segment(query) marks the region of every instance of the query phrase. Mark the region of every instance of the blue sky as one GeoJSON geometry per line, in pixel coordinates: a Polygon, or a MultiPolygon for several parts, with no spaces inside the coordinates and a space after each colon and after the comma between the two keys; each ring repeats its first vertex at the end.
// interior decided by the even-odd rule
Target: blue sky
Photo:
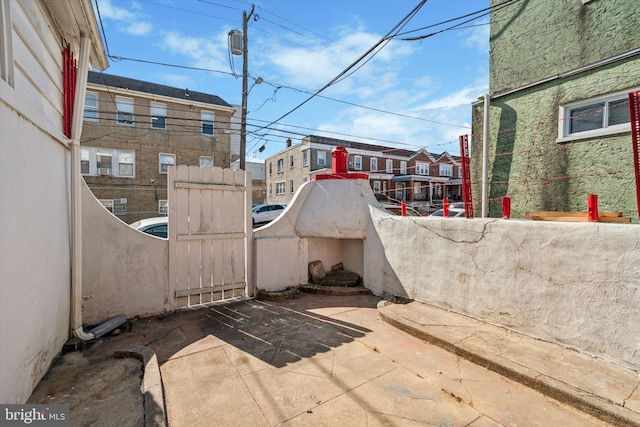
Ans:
{"type": "MultiPolygon", "coordinates": [[[[284,149],[287,137],[297,144],[304,135],[310,134],[416,150],[425,146],[430,152],[459,154],[458,135],[470,133],[471,103],[488,90],[488,61],[489,35],[488,16],[480,17],[455,29],[442,32],[421,40],[405,41],[394,38],[339,81],[266,129],[258,130],[288,113],[337,76],[375,45],[419,4],[419,0],[260,0],[252,3],[238,0],[93,0],[99,10],[109,54],[123,60],[111,59],[107,73],[218,95],[230,104],[240,105],[242,89],[242,56],[230,56],[228,50],[228,31],[242,28],[242,13],[256,7],[248,25],[249,75],[247,157],[248,161],[259,161],[284,149]],[[250,86],[260,76],[264,83],[250,86]],[[173,66],[142,62],[136,60],[169,64],[173,66]]],[[[420,30],[415,30],[488,8],[490,0],[428,0],[399,32],[411,32],[401,37],[419,36],[443,30],[464,20],[420,30]]]]}

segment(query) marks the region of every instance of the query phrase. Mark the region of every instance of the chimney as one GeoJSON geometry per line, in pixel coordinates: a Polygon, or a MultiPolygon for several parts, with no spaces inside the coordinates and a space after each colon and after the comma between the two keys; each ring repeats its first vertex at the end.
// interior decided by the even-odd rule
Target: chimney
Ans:
{"type": "Polygon", "coordinates": [[[286,146],[287,148],[291,147],[292,143],[292,141],[289,137],[286,142],[286,146]]]}

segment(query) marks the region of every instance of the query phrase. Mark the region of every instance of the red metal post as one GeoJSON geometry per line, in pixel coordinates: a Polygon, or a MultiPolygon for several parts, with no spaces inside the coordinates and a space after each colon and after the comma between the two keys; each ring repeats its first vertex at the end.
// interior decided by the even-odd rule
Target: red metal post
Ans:
{"type": "Polygon", "coordinates": [[[640,140],[640,91],[639,91],[629,93],[629,101],[630,117],[632,136],[632,146],[636,187],[636,195],[639,219],[640,217],[640,140]]]}
{"type": "Polygon", "coordinates": [[[465,210],[466,218],[473,218],[474,216],[472,198],[472,194],[470,174],[470,153],[469,148],[468,135],[460,135],[459,139],[461,150],[460,149],[461,156],[462,178],[462,183],[463,199],[465,210]]]}
{"type": "Polygon", "coordinates": [[[588,222],[599,222],[598,201],[598,196],[595,194],[589,194],[588,197],[588,222]]]}
{"type": "Polygon", "coordinates": [[[348,152],[344,146],[337,146],[331,151],[332,157],[332,174],[344,173],[348,172],[347,171],[347,164],[348,152]]]}
{"type": "Polygon", "coordinates": [[[511,198],[506,196],[502,198],[502,218],[504,219],[508,219],[510,218],[511,206],[511,198]]]}
{"type": "Polygon", "coordinates": [[[401,214],[403,217],[406,216],[406,202],[407,201],[403,200],[401,202],[401,214]]]}
{"type": "Polygon", "coordinates": [[[449,202],[447,198],[443,199],[443,216],[446,218],[450,217],[449,216],[449,202]]]}

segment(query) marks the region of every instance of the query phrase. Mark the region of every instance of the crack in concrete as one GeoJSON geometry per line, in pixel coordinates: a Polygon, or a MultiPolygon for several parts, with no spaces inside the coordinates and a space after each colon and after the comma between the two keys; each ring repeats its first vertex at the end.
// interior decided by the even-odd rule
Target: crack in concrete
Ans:
{"type": "Polygon", "coordinates": [[[471,240],[467,240],[465,239],[461,240],[457,240],[442,234],[438,232],[428,225],[419,223],[417,219],[411,218],[410,220],[416,225],[428,231],[436,236],[454,243],[467,243],[476,244],[480,242],[485,238],[487,229],[490,224],[497,223],[498,219],[491,220],[483,223],[482,231],[479,232],[474,230],[470,230],[471,233],[478,234],[479,238],[471,240]]]}

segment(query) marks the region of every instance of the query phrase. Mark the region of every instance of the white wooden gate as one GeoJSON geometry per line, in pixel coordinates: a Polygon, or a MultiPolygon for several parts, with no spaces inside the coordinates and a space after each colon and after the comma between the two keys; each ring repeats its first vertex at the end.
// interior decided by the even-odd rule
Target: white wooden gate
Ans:
{"type": "Polygon", "coordinates": [[[252,251],[251,192],[251,175],[240,170],[180,166],[168,168],[169,240],[169,264],[170,294],[173,298],[172,304],[174,309],[236,298],[251,296],[251,255],[252,251]]]}

